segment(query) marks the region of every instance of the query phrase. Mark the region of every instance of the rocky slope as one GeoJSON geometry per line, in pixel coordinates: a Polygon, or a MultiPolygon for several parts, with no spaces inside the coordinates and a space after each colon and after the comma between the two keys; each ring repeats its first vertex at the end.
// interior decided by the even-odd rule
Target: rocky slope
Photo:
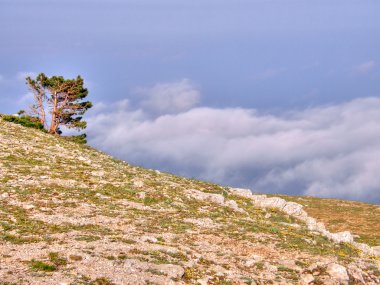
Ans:
{"type": "Polygon", "coordinates": [[[320,221],[310,217],[300,204],[285,201],[292,199],[254,195],[243,189],[233,189],[133,166],[108,156],[100,152],[39,131],[4,122],[0,118],[0,284],[234,284],[380,284],[380,262],[377,244],[366,245],[357,241],[364,241],[346,231],[342,233],[331,233],[320,221]]]}

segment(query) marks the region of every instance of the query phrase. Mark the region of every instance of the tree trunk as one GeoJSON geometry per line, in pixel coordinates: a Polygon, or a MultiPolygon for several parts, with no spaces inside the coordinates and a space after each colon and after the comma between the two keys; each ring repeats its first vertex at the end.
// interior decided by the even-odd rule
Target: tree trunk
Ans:
{"type": "Polygon", "coordinates": [[[45,112],[43,102],[42,96],[40,96],[38,101],[40,112],[40,122],[45,128],[45,112]]]}
{"type": "Polygon", "coordinates": [[[49,132],[53,134],[56,134],[57,130],[57,125],[56,127],[57,121],[56,119],[57,115],[57,111],[58,95],[56,91],[53,95],[53,102],[52,111],[51,115],[52,115],[50,128],[49,132]]]}

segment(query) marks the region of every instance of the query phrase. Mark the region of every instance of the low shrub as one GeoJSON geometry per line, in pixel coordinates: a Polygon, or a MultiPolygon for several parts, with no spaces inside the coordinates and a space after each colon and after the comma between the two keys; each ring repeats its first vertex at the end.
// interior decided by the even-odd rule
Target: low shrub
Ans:
{"type": "Polygon", "coordinates": [[[5,121],[14,123],[19,124],[26,127],[31,128],[42,130],[44,130],[44,126],[42,125],[38,119],[38,118],[26,115],[24,116],[4,115],[3,114],[2,119],[5,121]]]}

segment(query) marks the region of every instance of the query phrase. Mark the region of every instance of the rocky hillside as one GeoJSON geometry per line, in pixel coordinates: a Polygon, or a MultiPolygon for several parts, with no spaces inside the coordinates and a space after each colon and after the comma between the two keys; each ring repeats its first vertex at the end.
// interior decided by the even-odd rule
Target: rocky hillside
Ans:
{"type": "Polygon", "coordinates": [[[378,229],[379,206],[356,203],[357,207],[364,210],[349,215],[359,218],[364,230],[356,223],[350,223],[344,211],[335,211],[343,201],[288,197],[268,197],[264,195],[253,195],[249,190],[228,188],[192,179],[186,179],[154,170],[143,169],[115,159],[100,152],[36,130],[5,122],[0,119],[0,285],[13,284],[225,284],[380,284],[380,267],[378,229]],[[325,213],[316,220],[309,215],[316,212],[318,203],[325,213]],[[344,232],[331,233],[334,227],[344,232]],[[372,236],[369,228],[376,232],[372,236]],[[319,221],[327,222],[327,227],[319,221]]]}

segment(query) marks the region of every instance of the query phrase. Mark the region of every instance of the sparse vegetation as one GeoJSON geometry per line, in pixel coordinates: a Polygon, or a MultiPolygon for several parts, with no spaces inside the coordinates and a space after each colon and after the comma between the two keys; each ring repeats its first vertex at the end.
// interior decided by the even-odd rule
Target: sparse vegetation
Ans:
{"type": "Polygon", "coordinates": [[[326,224],[327,228],[334,232],[343,231],[348,230],[357,235],[357,241],[366,243],[373,246],[380,245],[380,223],[378,222],[380,219],[380,206],[368,204],[363,202],[345,201],[334,199],[324,199],[312,197],[294,197],[283,195],[277,195],[287,200],[296,202],[303,205],[305,210],[312,216],[326,224]]]}
{"type": "Polygon", "coordinates": [[[32,259],[34,260],[31,260],[30,265],[31,269],[39,271],[44,271],[49,272],[57,270],[56,266],[55,266],[51,264],[46,263],[42,261],[36,260],[32,259]]]}
{"type": "MultiPolygon", "coordinates": [[[[134,278],[134,283],[165,284],[172,282],[182,282],[193,284],[201,280],[210,284],[234,284],[239,281],[248,284],[275,282],[297,283],[302,272],[320,272],[317,282],[324,282],[329,276],[324,265],[314,269],[316,262],[337,262],[347,267],[351,265],[363,271],[372,280],[379,280],[379,260],[372,256],[365,256],[349,243],[336,244],[319,234],[307,230],[305,223],[276,209],[263,209],[258,207],[248,198],[234,194],[227,188],[214,184],[136,167],[110,157],[89,147],[77,144],[62,138],[0,120],[0,242],[2,263],[6,264],[12,275],[0,270],[8,283],[17,282],[19,278],[30,279],[35,285],[42,281],[59,283],[66,277],[74,284],[119,284],[131,282],[128,278],[134,278]],[[200,193],[217,195],[214,200],[194,199],[192,188],[200,193]],[[217,201],[235,201],[232,207],[217,201]],[[281,265],[284,260],[288,260],[290,265],[281,265]],[[115,276],[115,270],[122,273],[115,276]]],[[[359,219],[363,224],[363,229],[372,224],[371,218],[377,218],[376,206],[366,204],[366,221],[362,211],[355,210],[358,216],[354,227],[359,228],[359,219]]],[[[348,223],[342,227],[342,214],[329,218],[326,213],[324,219],[331,222],[330,227],[349,229],[354,224],[348,223]]],[[[314,209],[319,203],[307,200],[306,210],[314,209]]],[[[333,205],[331,200],[326,211],[332,213],[333,205]]],[[[297,202],[298,197],[286,197],[297,202]]],[[[372,244],[376,246],[376,232],[372,244]]],[[[320,206],[324,210],[323,199],[320,206]]]]}
{"type": "Polygon", "coordinates": [[[20,116],[10,115],[3,115],[2,118],[5,121],[14,123],[19,124],[25,127],[30,128],[38,129],[39,130],[43,130],[44,128],[43,126],[38,119],[38,118],[30,116],[24,115],[20,116]]]}

